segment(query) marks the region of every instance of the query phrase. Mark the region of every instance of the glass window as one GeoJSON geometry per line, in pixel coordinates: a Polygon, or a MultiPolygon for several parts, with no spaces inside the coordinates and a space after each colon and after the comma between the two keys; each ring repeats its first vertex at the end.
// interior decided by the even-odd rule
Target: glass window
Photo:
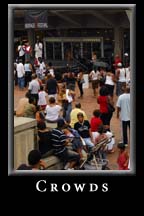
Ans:
{"type": "Polygon", "coordinates": [[[62,60],[62,49],[61,42],[55,42],[54,45],[54,54],[55,60],[62,60]]]}
{"type": "Polygon", "coordinates": [[[80,48],[80,42],[74,42],[72,43],[73,49],[73,57],[77,59],[79,59],[80,55],[81,57],[80,48]]]}
{"type": "Polygon", "coordinates": [[[64,42],[64,59],[68,61],[70,61],[72,58],[72,50],[71,43],[69,42],[64,42]]]}
{"type": "Polygon", "coordinates": [[[91,52],[92,54],[91,46],[91,42],[84,42],[83,45],[83,57],[87,59],[91,59],[91,52]]]}
{"type": "Polygon", "coordinates": [[[47,42],[46,43],[46,55],[48,60],[52,60],[53,58],[53,43],[47,42]]]}
{"type": "Polygon", "coordinates": [[[101,55],[101,43],[97,42],[92,42],[92,52],[96,52],[97,58],[98,59],[100,59],[101,55]]]}
{"type": "Polygon", "coordinates": [[[110,40],[105,40],[104,43],[104,56],[109,63],[111,62],[113,56],[114,50],[114,43],[110,40]]]}

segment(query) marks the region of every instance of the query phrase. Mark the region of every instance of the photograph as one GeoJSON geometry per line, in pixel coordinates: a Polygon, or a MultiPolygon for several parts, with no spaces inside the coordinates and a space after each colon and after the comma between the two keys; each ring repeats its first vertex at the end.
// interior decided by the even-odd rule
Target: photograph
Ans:
{"type": "MultiPolygon", "coordinates": [[[[9,134],[8,141],[8,175],[47,175],[51,174],[58,175],[124,175],[131,175],[136,173],[135,121],[135,42],[135,11],[136,5],[132,4],[110,4],[78,5],[26,4],[8,4],[8,82],[9,86],[8,91],[9,110],[8,119],[9,134]]],[[[105,191],[107,185],[103,185],[105,191]]]]}

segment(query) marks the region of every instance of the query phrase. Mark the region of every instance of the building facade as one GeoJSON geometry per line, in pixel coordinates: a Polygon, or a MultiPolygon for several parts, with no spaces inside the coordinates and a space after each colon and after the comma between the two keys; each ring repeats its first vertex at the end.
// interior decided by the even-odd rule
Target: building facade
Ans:
{"type": "MultiPolygon", "coordinates": [[[[131,10],[126,8],[127,9],[96,9],[76,9],[63,9],[65,10],[59,9],[47,9],[47,14],[48,22],[47,28],[25,28],[25,18],[27,9],[14,9],[14,41],[15,45],[14,50],[18,45],[20,40],[27,38],[33,48],[36,41],[36,37],[39,36],[44,45],[43,54],[43,58],[49,61],[69,61],[74,58],[84,58],[91,59],[92,52],[96,52],[98,59],[106,58],[110,61],[117,53],[124,61],[124,53],[130,54],[130,20],[129,18],[131,10]]],[[[34,57],[34,48],[32,54],[34,57]]],[[[16,57],[16,51],[13,57],[16,57]]]]}

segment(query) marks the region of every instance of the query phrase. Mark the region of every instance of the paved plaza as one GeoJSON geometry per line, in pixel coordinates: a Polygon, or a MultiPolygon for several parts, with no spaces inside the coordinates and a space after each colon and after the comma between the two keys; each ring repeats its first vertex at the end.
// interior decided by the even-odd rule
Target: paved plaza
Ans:
{"type": "MultiPolygon", "coordinates": [[[[76,87],[76,99],[73,103],[73,107],[74,107],[74,103],[80,101],[79,102],[81,103],[82,107],[82,108],[86,113],[88,117],[89,121],[91,119],[92,115],[94,109],[99,108],[99,104],[97,102],[96,97],[93,96],[93,92],[91,86],[91,82],[89,88],[85,88],[84,91],[84,95],[83,99],[78,99],[79,94],[78,87],[76,87]]],[[[117,163],[118,151],[116,146],[119,141],[121,141],[121,135],[120,122],[116,117],[116,110],[113,115],[113,117],[111,121],[111,129],[115,136],[115,143],[116,143],[114,147],[115,152],[113,153],[108,154],[107,159],[108,157],[109,163],[109,165],[110,169],[115,170],[119,169],[118,168],[117,163]]],[[[27,90],[26,88],[24,91],[20,91],[17,85],[14,88],[14,109],[15,109],[20,98],[24,96],[27,90]]],[[[116,104],[117,98],[117,96],[114,96],[114,101],[116,104]]]]}

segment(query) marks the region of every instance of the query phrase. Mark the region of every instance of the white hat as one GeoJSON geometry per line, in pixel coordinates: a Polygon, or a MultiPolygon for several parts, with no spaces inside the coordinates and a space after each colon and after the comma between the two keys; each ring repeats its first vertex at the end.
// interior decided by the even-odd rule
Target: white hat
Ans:
{"type": "Polygon", "coordinates": [[[122,63],[118,63],[117,65],[118,67],[122,67],[122,63]]]}

